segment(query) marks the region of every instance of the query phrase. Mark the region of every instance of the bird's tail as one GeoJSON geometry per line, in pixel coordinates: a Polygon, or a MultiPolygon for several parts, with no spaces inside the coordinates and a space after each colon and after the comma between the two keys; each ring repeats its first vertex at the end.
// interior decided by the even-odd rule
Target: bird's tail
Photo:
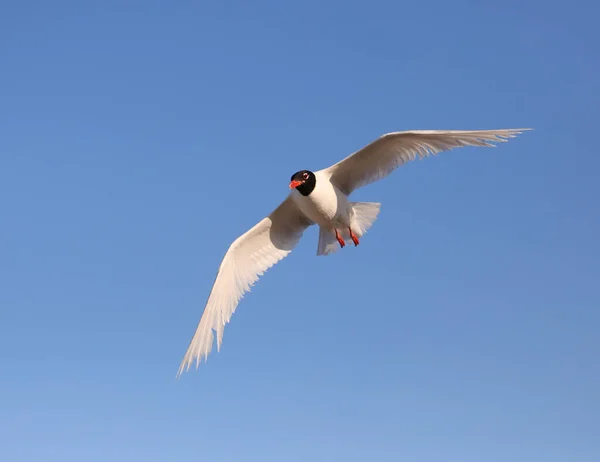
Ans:
{"type": "MultiPolygon", "coordinates": [[[[364,202],[351,202],[353,210],[351,221],[351,228],[355,235],[359,238],[363,236],[376,220],[380,210],[380,203],[364,202]]],[[[335,236],[335,232],[326,228],[320,227],[317,255],[327,255],[335,252],[340,248],[339,244],[335,236]]],[[[340,229],[339,233],[346,243],[352,242],[348,229],[340,229]]]]}
{"type": "Polygon", "coordinates": [[[372,202],[351,202],[354,213],[351,222],[351,226],[352,230],[359,238],[364,235],[373,224],[377,218],[380,211],[381,204],[372,202]]]}

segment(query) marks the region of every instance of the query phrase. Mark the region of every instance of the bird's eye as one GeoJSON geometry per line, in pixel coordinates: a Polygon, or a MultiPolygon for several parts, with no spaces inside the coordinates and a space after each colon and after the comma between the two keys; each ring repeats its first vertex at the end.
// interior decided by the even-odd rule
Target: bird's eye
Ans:
{"type": "Polygon", "coordinates": [[[305,180],[309,178],[309,177],[308,173],[304,173],[303,176],[303,177],[305,180]]]}

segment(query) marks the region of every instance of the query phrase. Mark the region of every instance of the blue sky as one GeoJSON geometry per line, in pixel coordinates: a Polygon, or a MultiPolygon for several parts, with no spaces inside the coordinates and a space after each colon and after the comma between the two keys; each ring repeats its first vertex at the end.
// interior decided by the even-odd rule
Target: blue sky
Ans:
{"type": "Polygon", "coordinates": [[[600,335],[600,235],[597,129],[600,35],[597,31],[598,6],[593,2],[438,2],[425,2],[39,2],[3,2],[0,17],[0,143],[1,161],[0,294],[0,459],[4,461],[350,461],[532,462],[600,460],[600,335]],[[354,199],[383,202],[381,216],[359,246],[325,258],[316,258],[317,229],[310,230],[293,253],[266,274],[241,304],[225,331],[223,349],[199,369],[175,381],[175,374],[196,326],[221,259],[230,242],[271,211],[285,196],[290,175],[297,170],[325,168],[385,132],[410,129],[467,129],[535,127],[499,149],[461,149],[407,165],[383,181],[358,191],[354,199]]]}

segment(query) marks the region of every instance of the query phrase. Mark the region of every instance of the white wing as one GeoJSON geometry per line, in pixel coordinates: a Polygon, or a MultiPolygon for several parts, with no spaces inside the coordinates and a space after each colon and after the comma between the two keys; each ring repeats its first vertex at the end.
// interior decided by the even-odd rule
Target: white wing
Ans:
{"type": "Polygon", "coordinates": [[[203,314],[179,369],[178,376],[185,370],[187,371],[195,359],[197,368],[203,357],[206,359],[211,350],[214,341],[213,330],[216,331],[218,350],[221,345],[225,324],[229,322],[239,302],[244,295],[266,270],[288,255],[299,241],[306,228],[312,224],[298,209],[289,195],[286,200],[268,216],[247,232],[234,241],[229,248],[220,266],[203,314]]]}
{"type": "Polygon", "coordinates": [[[493,142],[504,142],[529,129],[501,129],[492,130],[458,131],[454,130],[446,131],[437,130],[431,131],[420,130],[388,133],[334,165],[324,170],[330,177],[330,181],[339,189],[348,195],[354,190],[385,177],[398,167],[416,158],[418,154],[420,158],[458,147],[471,146],[495,147],[493,142]]]}

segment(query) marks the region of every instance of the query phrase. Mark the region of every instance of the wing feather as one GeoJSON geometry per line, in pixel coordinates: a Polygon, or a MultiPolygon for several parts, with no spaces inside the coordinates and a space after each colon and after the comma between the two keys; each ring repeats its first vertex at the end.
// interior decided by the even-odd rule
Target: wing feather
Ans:
{"type": "Polygon", "coordinates": [[[529,129],[500,129],[498,130],[478,130],[470,131],[448,130],[426,130],[395,132],[386,134],[332,166],[324,170],[330,177],[330,181],[339,189],[348,195],[353,191],[368,184],[384,178],[398,167],[410,161],[430,155],[460,147],[470,146],[495,147],[495,143],[504,142],[529,129]]]}
{"type": "Polygon", "coordinates": [[[217,336],[217,348],[220,349],[225,325],[229,322],[239,302],[243,297],[267,270],[289,254],[299,241],[306,228],[312,224],[299,210],[289,195],[286,200],[269,215],[231,244],[221,263],[205,308],[196,331],[180,366],[177,376],[188,370],[195,360],[197,368],[202,359],[206,359],[212,348],[214,341],[214,330],[217,336]]]}

